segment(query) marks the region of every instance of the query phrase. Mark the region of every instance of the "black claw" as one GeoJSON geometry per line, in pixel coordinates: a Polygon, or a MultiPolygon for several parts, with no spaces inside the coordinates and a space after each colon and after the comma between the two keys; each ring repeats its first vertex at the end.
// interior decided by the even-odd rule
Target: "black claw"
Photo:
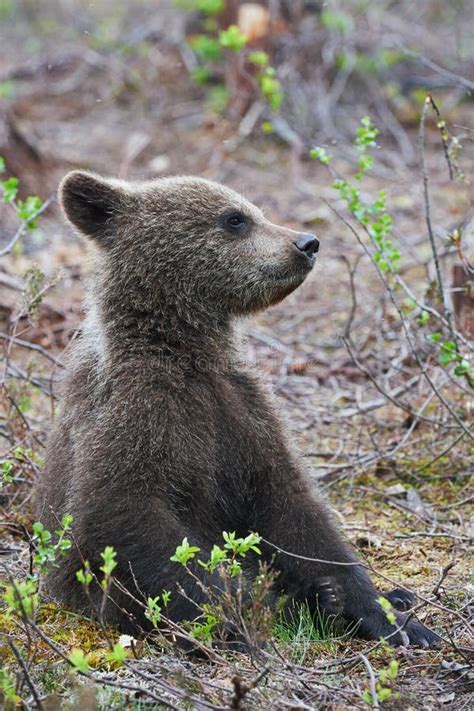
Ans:
{"type": "Polygon", "coordinates": [[[319,610],[329,615],[338,615],[342,612],[344,605],[344,595],[342,590],[336,580],[331,577],[326,577],[318,579],[316,586],[316,599],[319,610]]]}
{"type": "Polygon", "coordinates": [[[440,641],[440,637],[415,619],[406,620],[406,615],[400,613],[396,613],[397,623],[399,630],[387,620],[385,613],[381,610],[374,610],[369,615],[359,617],[360,624],[357,630],[357,635],[367,639],[379,639],[383,636],[393,646],[406,645],[408,644],[424,648],[433,647],[437,646],[440,641]]]}

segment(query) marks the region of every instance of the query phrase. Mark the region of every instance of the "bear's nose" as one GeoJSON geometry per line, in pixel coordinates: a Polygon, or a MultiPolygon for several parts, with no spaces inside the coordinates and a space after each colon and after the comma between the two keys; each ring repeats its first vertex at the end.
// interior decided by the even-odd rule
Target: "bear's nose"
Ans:
{"type": "Polygon", "coordinates": [[[308,233],[300,233],[298,237],[294,242],[294,244],[300,251],[305,253],[309,257],[313,257],[319,250],[319,240],[314,234],[308,233]]]}

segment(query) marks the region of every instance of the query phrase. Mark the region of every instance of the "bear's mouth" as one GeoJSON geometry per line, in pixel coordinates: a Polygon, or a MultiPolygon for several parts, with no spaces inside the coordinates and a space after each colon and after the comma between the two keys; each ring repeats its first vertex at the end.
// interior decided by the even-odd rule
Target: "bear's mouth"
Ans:
{"type": "Polygon", "coordinates": [[[298,268],[275,269],[268,268],[261,270],[264,274],[265,284],[266,300],[267,306],[271,306],[280,302],[299,287],[305,280],[308,275],[311,271],[313,265],[305,268],[298,264],[298,268]]]}
{"type": "Polygon", "coordinates": [[[306,273],[306,274],[310,272],[316,263],[317,255],[316,253],[310,255],[303,252],[296,253],[296,259],[295,259],[297,270],[306,273]]]}
{"type": "Polygon", "coordinates": [[[261,265],[260,270],[265,279],[274,284],[284,286],[286,282],[288,285],[293,282],[297,285],[303,281],[312,270],[316,262],[316,255],[309,256],[304,255],[294,260],[291,264],[281,265],[261,265]]]}

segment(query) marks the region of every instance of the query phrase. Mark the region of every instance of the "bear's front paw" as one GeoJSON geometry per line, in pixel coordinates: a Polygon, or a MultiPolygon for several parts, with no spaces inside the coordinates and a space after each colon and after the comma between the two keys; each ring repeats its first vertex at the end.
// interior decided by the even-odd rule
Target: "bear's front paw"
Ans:
{"type": "Polygon", "coordinates": [[[376,611],[362,618],[356,634],[366,639],[371,639],[376,640],[382,638],[386,638],[389,643],[394,646],[407,645],[411,644],[415,646],[426,648],[436,646],[440,641],[439,636],[414,619],[407,620],[406,616],[401,614],[396,615],[397,620],[396,625],[392,625],[387,619],[385,614],[381,611],[376,611]]]}
{"type": "Polygon", "coordinates": [[[410,609],[414,605],[415,601],[415,595],[411,592],[407,590],[399,588],[396,588],[388,592],[383,593],[383,597],[387,598],[390,602],[394,608],[400,611],[406,611],[410,609]]]}
{"type": "Polygon", "coordinates": [[[317,606],[319,610],[329,616],[335,616],[341,614],[344,608],[345,600],[344,591],[334,577],[329,576],[325,576],[317,579],[314,585],[315,589],[317,606]]]}

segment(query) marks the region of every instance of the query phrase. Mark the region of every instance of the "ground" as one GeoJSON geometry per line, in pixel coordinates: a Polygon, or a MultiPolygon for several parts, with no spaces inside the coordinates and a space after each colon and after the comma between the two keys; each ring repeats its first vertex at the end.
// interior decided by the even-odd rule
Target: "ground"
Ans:
{"type": "MultiPolygon", "coordinates": [[[[436,272],[428,235],[427,215],[434,227],[445,285],[450,288],[460,251],[447,236],[463,226],[465,260],[472,249],[467,221],[472,183],[450,180],[435,116],[426,119],[425,156],[431,203],[427,210],[417,144],[421,105],[411,98],[399,115],[391,104],[398,131],[381,130],[374,168],[364,180],[364,196],[385,189],[401,259],[399,274],[418,302],[417,306],[398,285],[389,290],[362,246],[369,244],[348,211],[334,189],[328,169],[303,151],[278,124],[293,114],[284,110],[272,135],[242,130],[242,123],[208,107],[202,88],[193,85],[175,39],[180,15],[166,3],[159,20],[142,2],[128,32],[128,52],[96,32],[94,42],[80,35],[81,16],[68,34],[55,13],[41,15],[29,3],[6,19],[5,47],[20,42],[21,52],[5,51],[0,62],[0,84],[6,96],[0,145],[9,173],[20,178],[20,197],[37,193],[44,201],[54,194],[59,178],[70,168],[81,167],[132,179],[170,173],[191,173],[221,181],[247,195],[275,222],[317,233],[321,240],[320,258],[307,282],[281,304],[243,325],[245,349],[279,397],[281,411],[318,487],[325,492],[346,535],[366,559],[381,590],[403,585],[419,594],[419,618],[444,638],[438,650],[396,649],[329,633],[320,637],[304,619],[287,632],[275,628],[268,644],[254,657],[216,652],[211,661],[197,661],[178,652],[138,641],[125,667],[107,662],[108,640],[119,637],[43,599],[32,626],[2,612],[0,654],[25,707],[62,708],[305,708],[470,709],[473,703],[469,614],[472,604],[472,432],[468,431],[472,405],[472,383],[439,364],[437,346],[426,337],[447,325],[431,315],[425,324],[419,302],[445,315],[436,293],[436,272]],[[88,654],[89,672],[82,676],[68,670],[67,657],[75,647],[88,654]],[[157,21],[157,39],[130,40],[146,28],[147,17],[157,21]],[[378,681],[393,693],[386,699],[363,696],[378,681]],[[400,664],[394,679],[378,679],[394,660],[400,664]]],[[[52,201],[34,232],[28,232],[2,260],[0,275],[0,316],[4,353],[0,460],[14,465],[1,491],[3,541],[0,550],[7,578],[22,580],[29,571],[34,481],[41,474],[44,445],[56,406],[57,378],[66,347],[81,321],[86,251],[52,201]]],[[[452,134],[460,135],[463,147],[459,164],[466,174],[473,151],[468,102],[444,86],[436,96],[452,134]]],[[[338,174],[350,179],[357,170],[353,134],[363,113],[357,104],[348,125],[323,140],[338,174]]],[[[10,205],[1,206],[0,250],[15,232],[18,220],[10,205]]],[[[471,334],[456,321],[460,352],[468,353],[471,334]]]]}

